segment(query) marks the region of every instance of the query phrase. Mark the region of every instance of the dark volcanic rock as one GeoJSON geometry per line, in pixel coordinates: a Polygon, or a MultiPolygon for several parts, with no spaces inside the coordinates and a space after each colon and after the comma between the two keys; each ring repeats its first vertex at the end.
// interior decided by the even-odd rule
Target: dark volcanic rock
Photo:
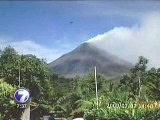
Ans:
{"type": "Polygon", "coordinates": [[[108,76],[116,76],[120,75],[125,72],[127,72],[131,67],[133,65],[115,56],[101,50],[97,48],[93,45],[88,43],[83,43],[85,44],[82,44],[71,52],[64,55],[54,61],[50,63],[50,68],[53,72],[62,74],[63,75],[67,77],[73,77],[76,75],[83,75],[94,70],[94,66],[98,66],[97,67],[98,72],[108,76]]]}

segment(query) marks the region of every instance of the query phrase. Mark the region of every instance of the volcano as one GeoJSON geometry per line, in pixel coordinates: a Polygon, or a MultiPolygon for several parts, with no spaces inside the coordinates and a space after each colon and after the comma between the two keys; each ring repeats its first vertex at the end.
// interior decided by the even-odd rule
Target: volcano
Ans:
{"type": "Polygon", "coordinates": [[[49,64],[51,71],[55,73],[61,74],[66,77],[73,77],[77,75],[82,76],[88,73],[93,72],[94,68],[95,65],[97,68],[98,73],[100,73],[107,76],[118,76],[124,73],[129,71],[129,70],[132,66],[132,64],[113,55],[98,48],[92,44],[88,43],[84,43],[82,44],[72,51],[68,53],[63,55],[59,58],[49,64]]]}

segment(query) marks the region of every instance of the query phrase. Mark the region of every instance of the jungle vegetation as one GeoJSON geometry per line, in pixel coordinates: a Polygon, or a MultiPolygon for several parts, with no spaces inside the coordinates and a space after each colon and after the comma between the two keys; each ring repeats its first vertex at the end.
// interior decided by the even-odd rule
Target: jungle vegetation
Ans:
{"type": "Polygon", "coordinates": [[[50,72],[48,65],[44,59],[40,59],[33,55],[21,55],[16,52],[14,48],[8,46],[0,52],[0,119],[5,120],[12,118],[16,118],[18,120],[22,111],[15,108],[15,102],[13,98],[14,91],[18,88],[23,87],[29,89],[31,94],[31,99],[29,104],[31,105],[31,109],[33,109],[32,104],[36,104],[37,108],[31,111],[31,117],[37,115],[42,115],[46,113],[53,113],[57,117],[64,117],[68,119],[72,119],[74,117],[83,117],[87,120],[92,120],[96,119],[101,120],[159,120],[160,118],[160,77],[160,68],[149,68],[147,67],[149,60],[142,56],[140,56],[137,62],[134,66],[128,73],[125,73],[120,77],[118,82],[115,80],[103,75],[98,73],[97,77],[98,83],[98,90],[99,102],[98,107],[96,103],[94,73],[89,73],[84,76],[77,76],[73,78],[66,78],[58,74],[50,72]],[[151,102],[155,102],[159,102],[159,108],[152,107],[148,107],[144,108],[136,106],[136,107],[129,106],[124,108],[123,106],[116,107],[114,106],[110,107],[107,105],[111,104],[112,105],[118,103],[130,104],[144,102],[148,103],[151,102]],[[21,83],[19,87],[19,69],[20,69],[21,76],[20,74],[21,83]]]}

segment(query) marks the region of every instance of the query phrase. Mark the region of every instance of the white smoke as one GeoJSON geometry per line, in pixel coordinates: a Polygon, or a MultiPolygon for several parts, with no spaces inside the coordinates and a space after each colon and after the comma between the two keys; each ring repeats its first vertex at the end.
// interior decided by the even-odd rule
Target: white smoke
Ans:
{"type": "Polygon", "coordinates": [[[102,49],[107,51],[113,54],[122,58],[123,59],[131,62],[134,63],[137,61],[138,57],[139,56],[143,56],[149,59],[150,66],[159,67],[160,67],[160,12],[158,13],[153,13],[146,16],[142,19],[139,25],[137,24],[130,28],[128,27],[116,27],[113,29],[103,34],[98,35],[93,38],[89,39],[87,42],[91,43],[102,49]]]}

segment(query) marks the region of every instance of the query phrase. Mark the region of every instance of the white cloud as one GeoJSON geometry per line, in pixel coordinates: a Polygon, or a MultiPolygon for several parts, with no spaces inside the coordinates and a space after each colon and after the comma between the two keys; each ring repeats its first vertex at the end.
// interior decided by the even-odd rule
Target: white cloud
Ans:
{"type": "Polygon", "coordinates": [[[11,42],[8,40],[0,39],[0,49],[3,49],[5,47],[10,45],[10,46],[14,47],[17,52],[21,54],[31,54],[35,55],[39,58],[44,58],[46,59],[48,63],[51,62],[62,55],[64,52],[65,51],[54,49],[50,49],[36,43],[30,40],[26,40],[20,41],[11,42]]]}
{"type": "Polygon", "coordinates": [[[113,54],[131,62],[134,63],[137,61],[138,56],[143,56],[149,59],[150,63],[151,66],[160,67],[160,21],[160,12],[156,12],[158,13],[152,13],[144,17],[143,18],[140,23],[140,25],[136,25],[130,28],[126,27],[116,27],[113,29],[105,33],[98,35],[95,37],[88,40],[87,42],[94,44],[100,48],[109,52],[113,54]]]}
{"type": "Polygon", "coordinates": [[[83,6],[83,10],[82,8],[81,11],[82,15],[84,15],[88,17],[97,17],[95,18],[102,17],[118,16],[125,17],[137,20],[138,19],[142,17],[144,16],[142,15],[149,13],[149,12],[158,11],[160,10],[160,6],[159,1],[140,1],[121,1],[115,0],[117,1],[93,1],[95,2],[89,1],[85,1],[81,2],[81,1],[76,2],[83,6]]]}

